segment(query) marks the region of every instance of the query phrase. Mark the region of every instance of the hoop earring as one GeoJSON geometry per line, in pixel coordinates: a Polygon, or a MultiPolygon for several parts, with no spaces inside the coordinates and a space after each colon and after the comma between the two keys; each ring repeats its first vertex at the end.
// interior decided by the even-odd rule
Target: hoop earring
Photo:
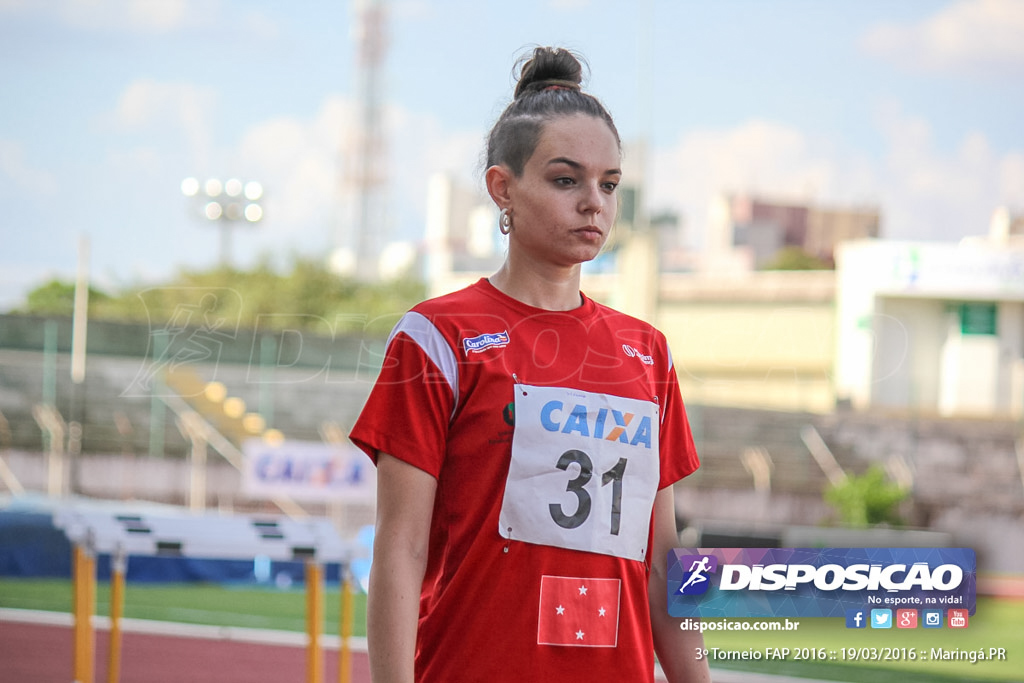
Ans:
{"type": "Polygon", "coordinates": [[[504,208],[500,210],[499,219],[499,231],[504,235],[508,235],[512,229],[512,219],[511,210],[508,208],[504,208]]]}

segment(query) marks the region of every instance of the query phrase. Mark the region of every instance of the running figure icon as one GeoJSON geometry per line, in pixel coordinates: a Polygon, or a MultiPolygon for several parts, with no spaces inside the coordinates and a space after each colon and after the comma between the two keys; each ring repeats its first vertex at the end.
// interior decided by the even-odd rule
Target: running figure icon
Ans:
{"type": "Polygon", "coordinates": [[[690,574],[687,579],[680,587],[679,592],[682,593],[690,586],[708,581],[708,577],[704,574],[711,569],[708,565],[710,560],[710,556],[702,556],[699,561],[695,560],[691,565],[689,569],[690,574]]]}

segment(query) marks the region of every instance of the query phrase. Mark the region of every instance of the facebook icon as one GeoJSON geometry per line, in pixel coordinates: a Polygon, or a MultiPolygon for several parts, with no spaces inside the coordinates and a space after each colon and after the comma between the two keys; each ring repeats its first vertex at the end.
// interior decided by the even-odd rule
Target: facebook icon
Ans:
{"type": "Polygon", "coordinates": [[[859,609],[846,609],[846,628],[866,628],[866,615],[865,610],[859,609]]]}

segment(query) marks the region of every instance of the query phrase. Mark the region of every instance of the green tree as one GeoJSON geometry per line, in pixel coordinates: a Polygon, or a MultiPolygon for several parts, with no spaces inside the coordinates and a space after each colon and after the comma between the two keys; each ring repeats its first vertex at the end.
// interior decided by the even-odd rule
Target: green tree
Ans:
{"type": "MultiPolygon", "coordinates": [[[[73,316],[76,284],[53,279],[31,291],[27,295],[25,307],[15,312],[36,315],[65,316],[73,316]]],[[[91,287],[89,287],[89,313],[91,314],[109,298],[105,293],[91,287]]]]}
{"type": "Polygon", "coordinates": [[[849,476],[843,483],[830,486],[824,493],[824,500],[834,507],[845,525],[856,528],[866,528],[882,524],[902,525],[898,512],[898,505],[910,494],[907,490],[888,480],[885,471],[878,465],[872,465],[863,474],[849,476]]]}
{"type": "Polygon", "coordinates": [[[775,254],[774,258],[763,266],[761,270],[833,270],[834,266],[808,253],[798,246],[789,246],[781,249],[775,254]]]}
{"type": "MultiPolygon", "coordinates": [[[[201,296],[211,307],[210,312],[238,322],[244,327],[301,329],[323,334],[361,332],[386,336],[398,316],[426,296],[426,287],[421,281],[410,279],[370,283],[364,283],[334,274],[322,260],[295,256],[289,271],[278,272],[265,260],[248,271],[221,266],[206,270],[183,270],[165,283],[127,287],[112,296],[91,289],[89,312],[91,318],[137,322],[159,325],[165,324],[182,309],[193,309],[201,296]]],[[[14,312],[44,315],[72,315],[75,285],[54,280],[30,292],[25,308],[14,312]]]]}

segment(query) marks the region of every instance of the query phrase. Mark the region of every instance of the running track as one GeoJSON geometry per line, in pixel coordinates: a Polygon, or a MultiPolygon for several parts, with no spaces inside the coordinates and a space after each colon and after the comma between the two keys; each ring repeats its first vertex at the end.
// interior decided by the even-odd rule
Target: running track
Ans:
{"type": "MultiPolygon", "coordinates": [[[[213,629],[125,619],[122,628],[122,659],[120,683],[304,683],[307,675],[304,636],[289,633],[235,629],[221,630],[221,636],[211,635],[213,629]],[[180,635],[189,629],[203,630],[203,638],[180,635]],[[285,645],[266,642],[271,640],[291,642],[285,645]],[[161,631],[165,633],[139,632],[133,629],[161,631]]],[[[0,683],[67,683],[73,677],[71,615],[0,609],[0,683]]],[[[828,682],[737,672],[714,670],[715,683],[823,683],[828,682]]],[[[94,683],[107,683],[108,634],[105,619],[97,617],[94,683]]],[[[363,639],[354,639],[351,683],[370,683],[369,667],[363,639]]],[[[337,660],[337,638],[326,637],[324,651],[323,683],[338,681],[337,660]]],[[[659,674],[656,681],[665,681],[659,674]]]]}
{"type": "MultiPolygon", "coordinates": [[[[130,631],[125,623],[122,634],[121,683],[300,683],[306,680],[306,650],[301,638],[278,634],[278,640],[293,641],[282,645],[255,641],[272,639],[272,635],[242,640],[230,636],[226,639],[130,631]]],[[[4,683],[68,683],[72,677],[72,635],[69,615],[47,618],[24,620],[11,614],[16,610],[7,610],[0,617],[0,680],[4,683]]],[[[95,683],[105,683],[107,679],[108,633],[104,628],[96,628],[95,683]]],[[[368,660],[364,651],[353,652],[352,683],[370,683],[368,660]]],[[[323,648],[323,682],[338,681],[336,646],[323,648]]]]}
{"type": "MultiPolygon", "coordinates": [[[[307,676],[305,634],[198,626],[124,619],[122,623],[122,658],[120,683],[303,683],[307,676]]],[[[71,618],[69,614],[6,609],[0,608],[0,683],[68,683],[73,675],[71,618]]],[[[979,581],[979,593],[1013,599],[1024,599],[1024,575],[979,581]]],[[[95,683],[107,682],[108,630],[109,619],[96,616],[95,683]]],[[[716,683],[797,683],[797,678],[727,671],[712,669],[716,683]]],[[[353,643],[351,683],[371,683],[364,639],[354,638],[353,643]]],[[[323,683],[338,681],[337,660],[338,638],[327,636],[323,642],[323,683]]],[[[808,679],[799,679],[799,683],[817,683],[808,679]]]]}

